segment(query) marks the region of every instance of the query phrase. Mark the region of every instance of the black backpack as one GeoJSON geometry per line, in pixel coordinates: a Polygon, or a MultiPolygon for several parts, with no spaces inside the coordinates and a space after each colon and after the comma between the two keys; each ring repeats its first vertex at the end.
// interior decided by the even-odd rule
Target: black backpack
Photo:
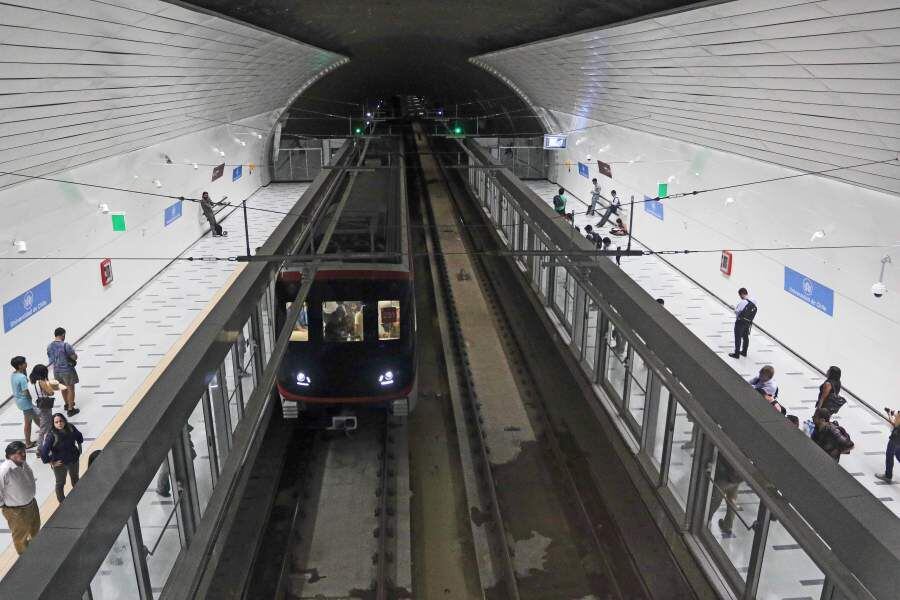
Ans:
{"type": "Polygon", "coordinates": [[[738,316],[739,319],[747,321],[752,323],[757,313],[757,307],[754,302],[748,300],[747,303],[738,316]]]}

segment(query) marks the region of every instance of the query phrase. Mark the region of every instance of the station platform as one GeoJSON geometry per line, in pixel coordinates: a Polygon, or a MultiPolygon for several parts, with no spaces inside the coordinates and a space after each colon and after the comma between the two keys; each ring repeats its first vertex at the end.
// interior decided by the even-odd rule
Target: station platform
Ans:
{"type": "MultiPolygon", "coordinates": [[[[756,326],[752,329],[748,357],[736,360],[727,356],[733,349],[733,312],[731,308],[660,257],[621,257],[621,268],[652,296],[665,299],[665,307],[741,376],[746,379],[755,376],[763,365],[772,365],[776,372],[775,379],[779,387],[779,402],[802,421],[811,417],[824,376],[756,326]]],[[[845,392],[847,402],[836,418],[848,432],[855,443],[854,451],[841,457],[840,465],[893,513],[900,516],[900,483],[887,484],[875,478],[875,474],[883,472],[886,440],[891,432],[887,422],[871,409],[845,392]]],[[[799,598],[818,598],[822,585],[821,573],[780,523],[770,524],[767,547],[782,559],[770,563],[770,568],[760,582],[759,598],[782,598],[786,586],[796,592],[788,596],[799,598]],[[766,595],[766,588],[779,591],[779,595],[766,595]]],[[[744,484],[740,485],[737,502],[740,507],[732,532],[721,532],[716,522],[726,514],[724,502],[709,521],[708,529],[739,571],[748,567],[754,522],[758,508],[758,497],[744,484]]],[[[686,430],[673,440],[670,478],[689,478],[693,451],[689,424],[682,413],[676,415],[676,428],[680,422],[686,430]]],[[[559,186],[547,180],[525,180],[526,184],[550,206],[559,186]]],[[[600,217],[575,214],[575,224],[582,230],[586,224],[595,225],[600,217]]],[[[569,193],[569,198],[579,203],[574,206],[575,213],[583,212],[588,204],[569,193]]],[[[648,249],[637,241],[633,240],[633,248],[648,249]]],[[[644,409],[639,406],[629,410],[640,412],[644,409]]],[[[609,235],[609,225],[600,234],[609,235]]]]}
{"type": "MultiPolygon", "coordinates": [[[[203,314],[213,305],[246,264],[233,262],[197,262],[174,260],[114,311],[110,316],[75,344],[79,359],[78,371],[81,382],[76,389],[76,403],[81,412],[70,420],[84,435],[85,442],[81,462],[82,474],[87,466],[87,457],[93,451],[104,446],[140,401],[158,366],[190,336],[203,314]]],[[[180,550],[176,526],[170,522],[173,505],[172,498],[158,495],[152,484],[142,501],[142,515],[156,515],[156,520],[142,516],[141,527],[145,545],[153,551],[148,567],[163,569],[168,573],[180,550]],[[164,535],[166,529],[173,529],[172,535],[164,535]]],[[[252,209],[257,208],[288,212],[308,187],[308,183],[273,183],[258,190],[247,200],[250,249],[261,246],[284,217],[279,213],[252,209]]],[[[213,238],[207,233],[179,256],[210,257],[228,257],[246,254],[243,216],[240,209],[227,209],[218,216],[229,236],[213,238]]],[[[29,450],[27,460],[35,474],[42,523],[46,522],[58,506],[54,491],[54,477],[50,467],[42,463],[34,450],[29,450]]],[[[7,402],[0,409],[3,444],[21,439],[22,415],[13,402],[7,402]]],[[[122,569],[108,569],[110,580],[94,587],[94,598],[121,598],[135,583],[114,581],[122,569]]],[[[7,525],[3,520],[0,531],[0,576],[6,573],[17,558],[7,525]]],[[[203,413],[198,407],[190,419],[192,443],[201,459],[207,453],[203,413]]],[[[127,537],[121,535],[109,555],[114,556],[118,547],[124,561],[130,561],[127,537]]],[[[235,390],[233,374],[228,372],[227,389],[235,390]]],[[[27,357],[30,364],[46,361],[46,357],[27,357]]],[[[208,482],[210,477],[197,476],[198,481],[208,482]]],[[[199,460],[195,464],[208,466],[208,460],[199,460]]],[[[210,494],[208,487],[199,493],[210,494]]],[[[62,405],[57,396],[57,408],[62,405]]]]}

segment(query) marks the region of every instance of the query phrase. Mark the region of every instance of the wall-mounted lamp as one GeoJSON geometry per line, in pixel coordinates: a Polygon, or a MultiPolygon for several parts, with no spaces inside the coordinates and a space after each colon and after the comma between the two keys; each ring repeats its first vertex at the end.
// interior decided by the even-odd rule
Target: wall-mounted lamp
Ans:
{"type": "Polygon", "coordinates": [[[881,260],[881,268],[878,281],[871,287],[871,292],[876,298],[880,298],[887,292],[887,288],[883,281],[884,277],[885,268],[887,264],[893,264],[890,255],[885,255],[881,260]]]}
{"type": "Polygon", "coordinates": [[[816,230],[812,235],[810,239],[810,243],[818,239],[825,238],[826,234],[824,230],[816,230]]]}
{"type": "Polygon", "coordinates": [[[98,208],[99,212],[103,214],[107,214],[110,212],[109,205],[105,203],[99,203],[98,208]]]}
{"type": "Polygon", "coordinates": [[[198,169],[198,164],[196,162],[192,164],[192,165],[195,171],[196,170],[198,169]]]}
{"type": "Polygon", "coordinates": [[[14,240],[13,245],[18,253],[22,254],[27,252],[27,243],[23,240],[14,240]]]}
{"type": "Polygon", "coordinates": [[[158,179],[154,179],[153,182],[155,186],[155,187],[159,188],[163,187],[163,186],[162,182],[158,179]]]}
{"type": "Polygon", "coordinates": [[[226,154],[224,151],[219,151],[219,155],[224,158],[226,154]]]}

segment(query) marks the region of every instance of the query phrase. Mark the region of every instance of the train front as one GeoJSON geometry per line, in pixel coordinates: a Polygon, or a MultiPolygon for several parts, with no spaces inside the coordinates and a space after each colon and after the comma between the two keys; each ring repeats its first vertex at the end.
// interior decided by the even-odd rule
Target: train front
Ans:
{"type": "MultiPolygon", "coordinates": [[[[414,300],[408,271],[323,271],[318,274],[293,330],[290,344],[279,368],[278,387],[286,417],[300,416],[308,422],[324,422],[327,427],[347,428],[346,421],[360,405],[384,407],[396,414],[407,414],[415,401],[415,385],[414,300]]],[[[283,281],[279,282],[277,295],[282,299],[282,322],[289,306],[289,299],[296,296],[300,282],[283,281]]]]}

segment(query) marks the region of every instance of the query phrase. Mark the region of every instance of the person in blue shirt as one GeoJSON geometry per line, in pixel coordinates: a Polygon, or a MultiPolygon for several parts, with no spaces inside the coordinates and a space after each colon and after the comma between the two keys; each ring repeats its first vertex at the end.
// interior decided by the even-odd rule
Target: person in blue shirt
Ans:
{"type": "Polygon", "coordinates": [[[74,425],[70,424],[62,413],[55,413],[53,417],[53,425],[49,433],[45,436],[40,451],[40,456],[43,462],[51,464],[55,477],[55,490],[57,498],[60,503],[65,499],[64,491],[67,474],[70,478],[73,487],[77,484],[79,477],[79,466],[78,461],[81,454],[84,440],[82,434],[74,425]]]}
{"type": "Polygon", "coordinates": [[[75,385],[80,382],[75,367],[78,357],[73,347],[65,341],[67,331],[61,327],[57,327],[54,332],[55,339],[47,346],[47,354],[50,366],[52,366],[54,378],[66,387],[61,390],[65,407],[68,416],[72,417],[81,411],[75,407],[75,385]]]}
{"type": "Polygon", "coordinates": [[[40,422],[32,400],[28,384],[28,379],[26,374],[27,368],[27,363],[25,357],[21,356],[16,356],[11,359],[10,363],[14,371],[11,376],[11,386],[17,407],[23,412],[24,424],[24,438],[26,449],[32,448],[36,446],[36,442],[32,441],[31,437],[32,423],[40,426],[40,422]]]}

